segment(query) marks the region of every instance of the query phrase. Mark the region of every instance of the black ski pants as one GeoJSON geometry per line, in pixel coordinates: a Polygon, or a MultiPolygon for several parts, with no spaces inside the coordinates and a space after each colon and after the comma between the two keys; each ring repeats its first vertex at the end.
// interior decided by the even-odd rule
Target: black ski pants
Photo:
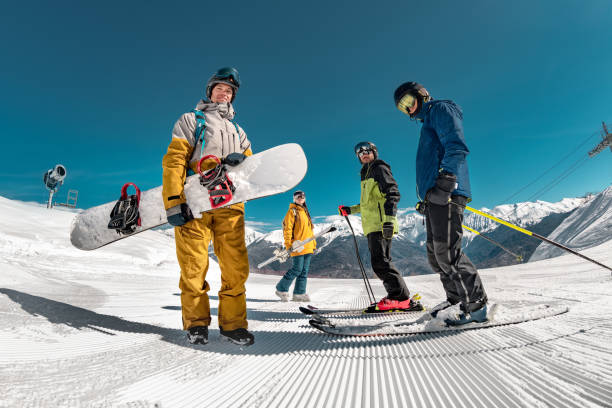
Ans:
{"type": "Polygon", "coordinates": [[[393,266],[391,256],[391,246],[392,240],[384,239],[381,231],[368,233],[367,237],[371,260],[372,267],[378,278],[382,280],[387,293],[387,298],[390,299],[403,301],[409,298],[410,294],[400,272],[393,266]]]}
{"type": "Polygon", "coordinates": [[[461,249],[463,213],[468,198],[461,196],[451,196],[452,203],[443,206],[427,203],[426,214],[427,241],[426,245],[429,264],[435,272],[439,274],[442,283],[448,300],[452,304],[461,303],[463,309],[467,308],[469,312],[480,308],[487,300],[485,291],[476,268],[461,249]]]}

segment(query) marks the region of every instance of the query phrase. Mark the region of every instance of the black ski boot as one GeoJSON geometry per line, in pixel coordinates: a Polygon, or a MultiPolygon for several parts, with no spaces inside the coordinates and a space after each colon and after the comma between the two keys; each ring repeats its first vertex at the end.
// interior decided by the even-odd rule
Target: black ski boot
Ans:
{"type": "Polygon", "coordinates": [[[238,345],[243,345],[248,346],[254,344],[254,337],[247,329],[243,328],[239,328],[234,330],[228,331],[223,330],[220,326],[220,333],[222,337],[231,342],[238,345]]]}
{"type": "Polygon", "coordinates": [[[189,342],[192,344],[200,344],[204,345],[208,343],[208,326],[196,326],[188,329],[187,337],[189,342]]]}

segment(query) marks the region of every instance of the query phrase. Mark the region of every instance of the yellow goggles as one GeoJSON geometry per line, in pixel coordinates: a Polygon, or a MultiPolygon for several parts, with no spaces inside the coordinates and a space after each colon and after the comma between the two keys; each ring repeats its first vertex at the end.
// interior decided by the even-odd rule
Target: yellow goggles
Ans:
{"type": "Polygon", "coordinates": [[[415,103],[416,103],[416,99],[413,95],[408,93],[401,98],[397,105],[397,108],[402,112],[408,115],[410,115],[410,114],[409,110],[414,107],[415,103]]]}

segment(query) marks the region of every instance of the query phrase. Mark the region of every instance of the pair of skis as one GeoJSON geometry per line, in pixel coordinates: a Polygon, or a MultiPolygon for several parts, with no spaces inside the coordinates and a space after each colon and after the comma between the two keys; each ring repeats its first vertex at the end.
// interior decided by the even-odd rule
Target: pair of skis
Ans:
{"type": "MultiPolygon", "coordinates": [[[[313,327],[326,333],[344,336],[379,336],[409,334],[424,333],[434,331],[450,330],[453,328],[442,322],[432,325],[430,324],[434,319],[429,312],[423,309],[415,311],[405,311],[401,313],[408,316],[405,318],[375,323],[361,321],[351,322],[345,322],[332,319],[324,315],[315,315],[309,320],[309,324],[313,327]]],[[[469,323],[466,327],[462,327],[462,329],[482,327],[486,323],[469,323]]],[[[489,313],[489,320],[486,322],[491,322],[496,311],[497,305],[493,305],[489,313]]]]}
{"type": "Polygon", "coordinates": [[[272,257],[261,263],[257,266],[259,269],[277,260],[281,263],[286,262],[291,254],[292,253],[298,253],[304,250],[304,245],[318,238],[322,235],[335,231],[337,228],[332,225],[316,234],[313,236],[302,241],[297,240],[293,242],[292,246],[289,250],[281,249],[275,249],[272,257]]]}
{"type": "Polygon", "coordinates": [[[300,310],[311,317],[309,324],[313,327],[326,333],[342,336],[357,336],[362,337],[417,334],[458,331],[514,324],[556,316],[568,312],[569,308],[564,305],[554,305],[542,304],[515,308],[503,307],[496,303],[488,304],[487,322],[473,322],[457,326],[447,325],[443,319],[432,317],[430,313],[424,310],[402,312],[410,317],[375,323],[362,320],[345,320],[335,319],[331,316],[346,313],[356,314],[356,312],[348,311],[333,310],[327,313],[322,313],[325,309],[317,309],[309,306],[310,313],[306,313],[301,307],[300,310]]]}
{"type": "Polygon", "coordinates": [[[395,324],[403,324],[407,322],[427,321],[429,315],[419,301],[420,297],[418,294],[413,296],[414,306],[410,309],[376,310],[376,303],[364,308],[319,308],[311,305],[305,306],[300,306],[299,310],[304,314],[310,317],[309,324],[313,327],[324,332],[332,334],[340,335],[363,336],[368,335],[380,328],[395,324]],[[350,320],[338,321],[337,318],[344,317],[372,317],[378,315],[411,316],[410,318],[390,321],[374,324],[366,324],[362,321],[352,319],[350,320]],[[419,316],[416,320],[412,316],[419,316]]]}
{"type": "Polygon", "coordinates": [[[429,315],[419,301],[421,295],[415,294],[411,299],[411,309],[405,309],[378,310],[375,303],[365,308],[346,309],[340,308],[336,309],[332,308],[318,308],[312,305],[302,306],[299,309],[302,313],[310,317],[309,324],[314,327],[322,331],[333,334],[344,335],[354,335],[361,336],[381,327],[396,323],[415,322],[420,319],[425,321],[429,315]],[[333,318],[346,317],[355,317],[359,318],[368,316],[375,316],[377,315],[411,316],[411,318],[373,324],[363,324],[363,322],[353,320],[349,321],[345,320],[340,322],[333,318]],[[415,316],[420,316],[417,320],[412,319],[415,316]]]}
{"type": "Polygon", "coordinates": [[[352,309],[340,308],[319,308],[311,305],[305,306],[300,306],[299,309],[303,314],[311,316],[315,319],[321,319],[325,316],[340,315],[354,315],[356,316],[365,315],[409,313],[424,311],[425,309],[420,302],[421,296],[417,293],[411,297],[411,309],[401,309],[379,310],[376,307],[376,302],[364,308],[356,308],[352,309]]]}

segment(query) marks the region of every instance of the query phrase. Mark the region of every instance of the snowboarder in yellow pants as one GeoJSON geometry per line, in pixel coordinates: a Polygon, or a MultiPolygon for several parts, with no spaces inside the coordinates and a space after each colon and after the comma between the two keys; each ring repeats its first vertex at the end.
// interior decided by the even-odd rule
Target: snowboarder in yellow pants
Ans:
{"type": "MultiPolygon", "coordinates": [[[[244,204],[237,204],[203,213],[201,219],[194,219],[184,194],[184,185],[187,175],[198,171],[199,160],[206,155],[213,155],[220,159],[239,163],[247,156],[252,155],[251,145],[244,131],[234,120],[235,113],[232,104],[240,85],[239,73],[233,68],[222,68],[212,75],[206,86],[206,99],[200,100],[194,110],[182,115],[173,127],[172,140],[163,161],[163,198],[168,222],[175,226],[175,235],[177,256],[181,271],[180,282],[183,326],[187,333],[188,340],[194,344],[206,344],[208,340],[208,330],[211,320],[208,292],[210,287],[206,280],[209,265],[208,248],[212,239],[221,271],[221,283],[218,312],[220,333],[222,337],[236,344],[247,345],[253,344],[255,338],[247,329],[245,285],[249,271],[244,228],[244,204]]],[[[207,160],[202,165],[204,171],[215,165],[207,160]]]]}

